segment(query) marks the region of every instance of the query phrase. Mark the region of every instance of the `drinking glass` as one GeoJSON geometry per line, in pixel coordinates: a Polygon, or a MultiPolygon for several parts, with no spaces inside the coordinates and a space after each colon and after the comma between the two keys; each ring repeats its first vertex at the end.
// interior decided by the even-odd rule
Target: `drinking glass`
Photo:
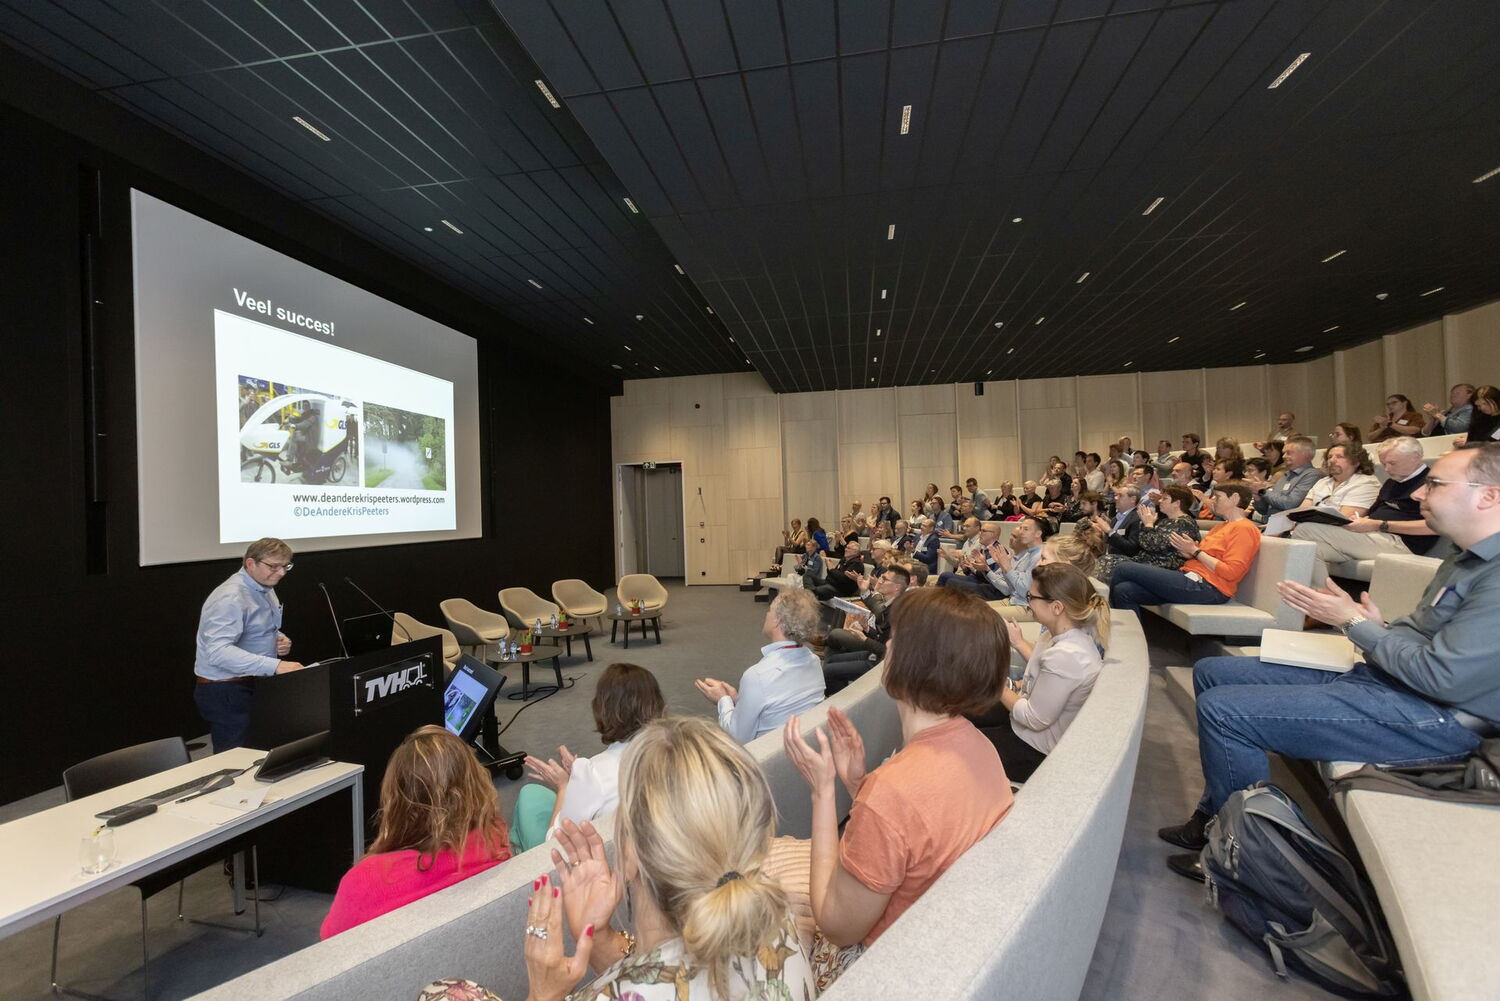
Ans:
{"type": "Polygon", "coordinates": [[[115,861],[117,852],[114,828],[103,827],[83,837],[80,842],[79,857],[80,867],[84,873],[95,874],[105,871],[115,861]]]}

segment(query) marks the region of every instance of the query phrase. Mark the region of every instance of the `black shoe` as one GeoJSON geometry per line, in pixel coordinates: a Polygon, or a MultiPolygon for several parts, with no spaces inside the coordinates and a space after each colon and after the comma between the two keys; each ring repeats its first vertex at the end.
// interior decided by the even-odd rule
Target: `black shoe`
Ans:
{"type": "Polygon", "coordinates": [[[1201,811],[1196,811],[1185,824],[1159,829],[1158,836],[1169,844],[1195,851],[1202,849],[1207,843],[1205,831],[1211,816],[1201,811]]]}
{"type": "Polygon", "coordinates": [[[1199,853],[1182,853],[1169,856],[1167,860],[1168,868],[1173,872],[1186,878],[1202,883],[1206,881],[1199,853]]]}

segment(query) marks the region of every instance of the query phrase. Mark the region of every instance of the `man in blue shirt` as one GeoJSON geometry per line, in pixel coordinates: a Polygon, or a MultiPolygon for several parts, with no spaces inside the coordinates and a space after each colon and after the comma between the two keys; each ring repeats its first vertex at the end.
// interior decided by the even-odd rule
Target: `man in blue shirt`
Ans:
{"type": "Polygon", "coordinates": [[[283,610],[273,588],[292,567],[292,549],[281,539],[263,538],[248,546],[241,568],[213,591],[203,605],[196,641],[195,703],[202,718],[208,722],[215,754],[242,745],[249,722],[256,678],[303,669],[302,663],[280,659],[290,652],[291,640],[280,631],[283,610]]]}
{"type": "Polygon", "coordinates": [[[1257,495],[1254,504],[1255,510],[1265,517],[1300,506],[1312,487],[1325,474],[1311,463],[1317,449],[1314,442],[1306,436],[1295,435],[1285,440],[1283,453],[1287,468],[1281,478],[1272,485],[1263,485],[1258,481],[1249,485],[1257,495]]]}

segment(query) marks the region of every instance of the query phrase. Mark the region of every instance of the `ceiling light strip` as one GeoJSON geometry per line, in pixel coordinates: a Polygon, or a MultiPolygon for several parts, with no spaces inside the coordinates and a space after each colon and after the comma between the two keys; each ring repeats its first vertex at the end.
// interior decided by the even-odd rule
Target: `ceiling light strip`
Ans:
{"type": "Polygon", "coordinates": [[[560,110],[561,106],[558,100],[542,79],[535,79],[534,82],[536,86],[552,108],[560,110]]]}
{"type": "Polygon", "coordinates": [[[1500,167],[1496,167],[1474,179],[1471,183],[1477,184],[1488,180],[1500,174],[1500,167]]]}
{"type": "Polygon", "coordinates": [[[623,201],[632,214],[640,214],[640,212],[636,205],[630,197],[624,197],[623,201]]]}
{"type": "Polygon", "coordinates": [[[1230,306],[1230,311],[1236,311],[1242,308],[1247,305],[1247,301],[1242,301],[1231,307],[1230,306]]]}
{"type": "Polygon", "coordinates": [[[1347,253],[1346,249],[1341,249],[1322,259],[1321,262],[1326,264],[1347,253]]]}
{"type": "Polygon", "coordinates": [[[330,142],[331,138],[319,129],[300,116],[293,116],[292,120],[310,132],[322,141],[330,142]]]}
{"type": "Polygon", "coordinates": [[[1269,84],[1267,89],[1276,89],[1310,57],[1311,53],[1305,52],[1300,54],[1269,84]]]}
{"type": "Polygon", "coordinates": [[[445,218],[441,220],[442,224],[457,234],[462,235],[464,231],[447,219],[445,218]]]}
{"type": "Polygon", "coordinates": [[[1142,213],[1143,216],[1150,215],[1164,200],[1164,196],[1158,196],[1142,213]]]}
{"type": "Polygon", "coordinates": [[[910,130],[910,126],[912,109],[912,105],[905,105],[902,110],[900,126],[900,135],[907,135],[910,130]]]}
{"type": "Polygon", "coordinates": [[[1419,297],[1424,297],[1432,295],[1445,289],[1445,286],[1440,286],[1421,293],[1419,297]]]}

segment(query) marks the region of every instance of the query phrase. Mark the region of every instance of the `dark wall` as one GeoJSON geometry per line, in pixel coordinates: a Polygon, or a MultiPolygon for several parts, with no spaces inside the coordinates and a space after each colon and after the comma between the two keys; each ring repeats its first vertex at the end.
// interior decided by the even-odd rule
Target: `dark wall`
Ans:
{"type": "MultiPolygon", "coordinates": [[[[4,524],[9,529],[0,569],[0,803],[59,784],[62,768],[96,753],[159,736],[206,732],[192,705],[194,634],[200,604],[209,591],[238,567],[234,561],[143,568],[137,565],[136,447],[134,381],[128,189],[141,189],[478,338],[484,470],[484,539],[303,554],[280,588],[295,655],[306,661],[338,652],[318,580],[328,581],[342,616],[369,610],[341,580],[350,575],[386,604],[440,625],[439,599],[458,595],[497,608],[496,589],[518,583],[544,592],[556,577],[578,576],[602,587],[611,581],[609,384],[581,378],[563,358],[532,351],[537,338],[492,310],[245,176],[29,61],[0,48],[0,322],[4,524]],[[82,325],[83,233],[99,228],[97,344],[102,503],[86,498],[85,340],[82,325]],[[539,515],[568,529],[542,537],[524,524],[539,515]]],[[[204,489],[213,489],[212,456],[182,458],[204,463],[204,489]]]]}

